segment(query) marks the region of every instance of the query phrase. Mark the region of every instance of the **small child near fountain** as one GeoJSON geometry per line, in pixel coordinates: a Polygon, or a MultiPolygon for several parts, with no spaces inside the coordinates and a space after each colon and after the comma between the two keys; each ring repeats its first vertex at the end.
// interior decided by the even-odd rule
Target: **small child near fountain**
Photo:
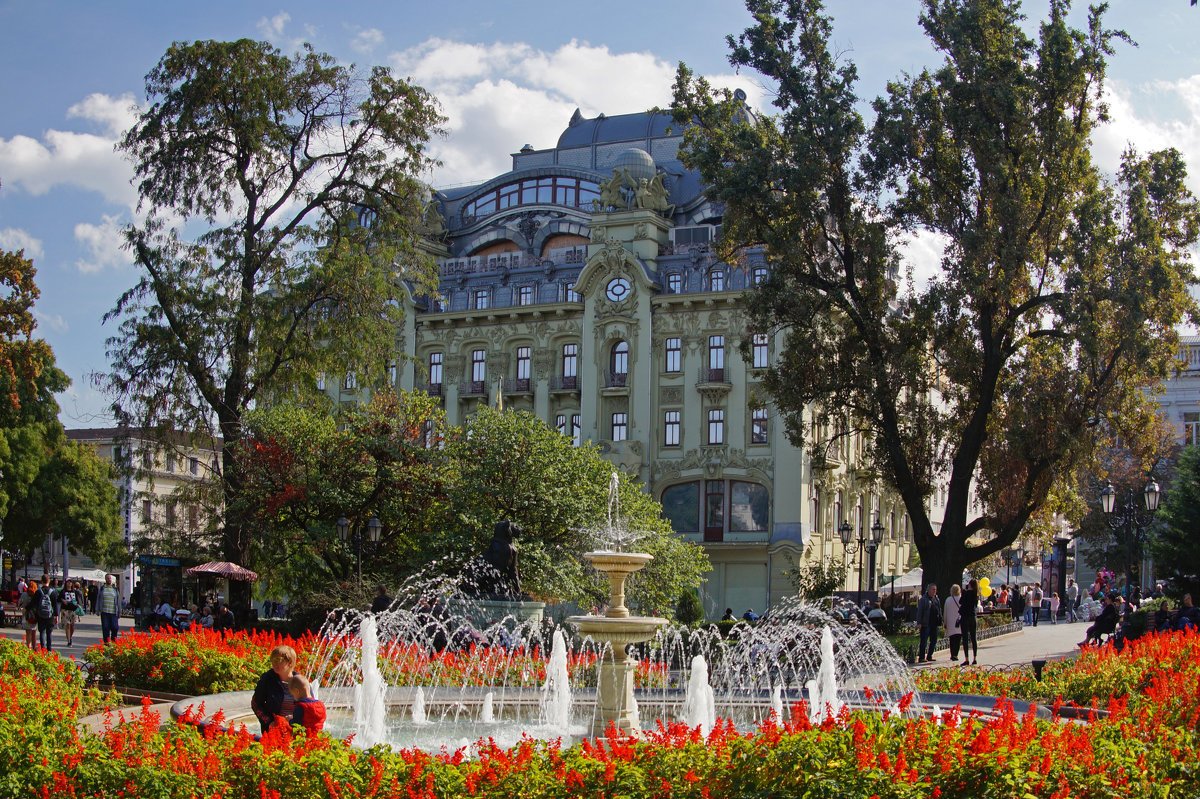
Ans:
{"type": "Polygon", "coordinates": [[[303,726],[309,735],[321,732],[326,719],[326,709],[323,703],[313,696],[311,685],[307,678],[299,674],[293,674],[288,685],[291,694],[295,701],[292,723],[303,726]]]}

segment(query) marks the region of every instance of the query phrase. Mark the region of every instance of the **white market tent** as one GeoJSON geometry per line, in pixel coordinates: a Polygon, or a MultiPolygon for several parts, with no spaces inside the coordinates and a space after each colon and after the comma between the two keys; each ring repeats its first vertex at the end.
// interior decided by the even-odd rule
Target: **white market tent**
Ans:
{"type": "Polygon", "coordinates": [[[1003,583],[1022,586],[1026,585],[1039,584],[1042,578],[1042,573],[1039,567],[1024,566],[1019,575],[1016,571],[1002,568],[997,570],[988,576],[992,588],[997,591],[1003,583]]]}
{"type": "MultiPolygon", "coordinates": [[[[90,581],[102,583],[105,581],[105,576],[110,573],[97,568],[73,568],[69,570],[68,579],[90,581]]],[[[60,569],[49,575],[49,576],[62,578],[62,571],[60,569]]]]}
{"type": "Polygon", "coordinates": [[[920,566],[900,576],[894,582],[881,587],[882,592],[893,588],[898,591],[920,589],[922,584],[923,570],[920,566]]]}

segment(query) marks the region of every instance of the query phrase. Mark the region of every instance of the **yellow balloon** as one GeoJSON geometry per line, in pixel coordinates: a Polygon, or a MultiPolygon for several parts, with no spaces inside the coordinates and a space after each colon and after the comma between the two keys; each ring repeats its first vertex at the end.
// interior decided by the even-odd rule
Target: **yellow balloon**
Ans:
{"type": "MultiPolygon", "coordinates": [[[[989,578],[985,577],[980,579],[978,583],[979,587],[983,590],[988,590],[990,583],[989,578]]],[[[986,596],[986,594],[983,595],[986,596]]]]}
{"type": "Polygon", "coordinates": [[[985,598],[989,597],[993,592],[990,587],[983,587],[980,591],[981,597],[985,598]]]}

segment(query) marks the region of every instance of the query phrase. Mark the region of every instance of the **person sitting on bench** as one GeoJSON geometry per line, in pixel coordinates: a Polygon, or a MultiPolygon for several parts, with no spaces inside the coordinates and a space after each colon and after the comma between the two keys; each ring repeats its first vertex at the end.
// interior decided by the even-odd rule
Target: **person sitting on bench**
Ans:
{"type": "Polygon", "coordinates": [[[1118,612],[1112,593],[1103,597],[1103,608],[1099,616],[1093,624],[1087,629],[1085,639],[1077,645],[1083,648],[1093,641],[1098,643],[1101,635],[1111,635],[1116,629],[1119,618],[1118,612]]]}

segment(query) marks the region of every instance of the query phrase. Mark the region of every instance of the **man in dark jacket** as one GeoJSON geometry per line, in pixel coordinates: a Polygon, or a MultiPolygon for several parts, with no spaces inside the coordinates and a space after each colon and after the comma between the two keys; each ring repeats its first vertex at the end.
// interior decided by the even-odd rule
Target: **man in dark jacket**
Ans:
{"type": "Polygon", "coordinates": [[[1192,595],[1189,593],[1184,595],[1181,606],[1174,616],[1171,623],[1172,629],[1181,631],[1189,628],[1189,626],[1193,629],[1200,627],[1200,609],[1196,608],[1193,602],[1192,595]]]}
{"type": "Polygon", "coordinates": [[[1011,607],[1012,617],[1015,622],[1022,618],[1024,612],[1026,600],[1024,594],[1014,587],[1011,596],[1011,607]]]}
{"type": "Polygon", "coordinates": [[[1078,646],[1083,647],[1092,641],[1099,641],[1100,636],[1107,634],[1111,635],[1116,629],[1119,619],[1118,611],[1111,595],[1105,595],[1102,600],[1103,608],[1099,616],[1093,624],[1087,629],[1084,641],[1080,642],[1078,646]]]}
{"type": "Polygon", "coordinates": [[[918,656],[918,662],[929,662],[933,660],[933,654],[937,639],[939,628],[942,622],[942,613],[940,604],[937,599],[937,586],[931,583],[927,587],[926,592],[918,603],[917,620],[920,627],[920,640],[918,656]]]}
{"type": "Polygon", "coordinates": [[[33,609],[37,624],[41,649],[52,651],[52,632],[59,622],[60,609],[59,600],[59,593],[47,584],[42,584],[34,594],[29,607],[33,609]]]}

